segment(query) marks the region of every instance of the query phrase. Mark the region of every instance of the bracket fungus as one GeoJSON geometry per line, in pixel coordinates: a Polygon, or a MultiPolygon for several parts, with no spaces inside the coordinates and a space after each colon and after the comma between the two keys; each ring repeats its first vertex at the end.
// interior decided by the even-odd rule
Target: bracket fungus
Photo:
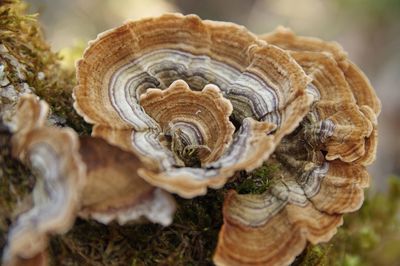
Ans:
{"type": "Polygon", "coordinates": [[[13,155],[29,166],[38,177],[33,193],[33,205],[31,209],[21,214],[9,232],[7,245],[4,250],[3,261],[6,265],[19,265],[23,260],[34,259],[46,250],[49,234],[66,232],[72,226],[80,204],[80,192],[84,185],[85,168],[80,162],[78,137],[72,129],[61,129],[45,126],[48,109],[47,103],[40,102],[32,95],[23,95],[17,105],[17,112],[16,121],[17,129],[12,139],[13,155]]]}
{"type": "Polygon", "coordinates": [[[314,38],[299,37],[289,30],[280,28],[276,32],[263,36],[267,42],[286,49],[312,80],[307,89],[307,93],[313,96],[313,101],[310,111],[296,129],[282,140],[269,160],[280,168],[271,179],[270,189],[261,195],[240,195],[231,190],[225,199],[223,211],[224,224],[220,232],[218,245],[214,260],[217,265],[289,265],[304,248],[308,241],[314,244],[328,241],[336,231],[336,227],[342,224],[342,214],[357,210],[363,202],[363,189],[369,185],[369,176],[365,167],[375,159],[377,137],[376,118],[380,110],[380,103],[367,79],[357,67],[347,59],[346,54],[339,45],[314,38]]]}
{"type": "MultiPolygon", "coordinates": [[[[334,42],[326,42],[317,38],[297,36],[290,30],[282,27],[280,27],[274,32],[260,37],[270,43],[292,52],[291,53],[302,66],[306,72],[311,60],[309,56],[313,53],[315,57],[323,58],[322,54],[325,55],[324,61],[330,60],[331,68],[336,73],[336,77],[340,76],[337,81],[342,83],[341,87],[346,87],[345,89],[339,88],[342,93],[346,93],[347,95],[343,94],[343,98],[335,92],[337,98],[341,103],[354,105],[355,102],[359,109],[354,111],[357,113],[361,112],[362,115],[353,114],[348,109],[347,112],[353,120],[358,118],[358,123],[362,122],[360,117],[366,118],[372,126],[372,133],[365,135],[370,130],[365,130],[366,126],[358,125],[357,128],[364,129],[364,132],[360,132],[359,141],[358,145],[354,144],[354,148],[358,149],[351,158],[343,159],[348,162],[352,161],[357,157],[359,162],[364,165],[369,165],[374,161],[375,157],[377,142],[377,118],[381,109],[381,104],[376,94],[374,89],[365,75],[354,63],[349,60],[346,53],[340,45],[334,42]],[[359,148],[360,145],[365,147],[365,152],[363,152],[363,147],[359,148]],[[351,96],[347,94],[349,89],[351,96]],[[361,153],[360,156],[355,155],[361,153]]],[[[346,137],[349,139],[356,137],[356,130],[354,130],[351,137],[346,137]]],[[[315,68],[316,64],[307,72],[317,72],[315,68]]],[[[320,65],[328,68],[329,64],[320,62],[320,65]]],[[[342,151],[342,156],[346,156],[344,151],[342,151]]],[[[343,131],[342,135],[347,134],[343,131]]],[[[351,149],[347,151],[352,153],[351,149]]],[[[326,99],[329,99],[328,94],[326,99]]],[[[357,123],[353,121],[352,124],[357,123]]]]}
{"type": "Polygon", "coordinates": [[[380,102],[368,80],[338,44],[296,35],[289,30],[281,28],[270,34],[258,37],[243,27],[231,23],[202,20],[194,15],[167,14],[159,17],[132,21],[101,34],[91,42],[77,65],[78,86],[74,90],[74,108],[85,120],[93,125],[92,137],[80,137],[72,129],[47,126],[48,106],[33,96],[23,96],[18,106],[16,132],[13,137],[13,154],[37,171],[39,177],[34,192],[34,207],[20,216],[10,232],[3,260],[10,265],[21,259],[45,260],[48,235],[68,231],[77,216],[106,223],[115,220],[122,224],[143,219],[169,226],[175,211],[175,201],[169,191],[187,199],[206,194],[208,188],[221,189],[228,181],[239,182],[234,176],[237,171],[251,171],[265,163],[278,169],[268,177],[268,188],[259,194],[240,194],[232,189],[226,193],[223,208],[224,220],[213,259],[216,265],[289,265],[307,244],[328,241],[342,222],[342,214],[359,209],[364,199],[363,189],[369,185],[369,176],[365,168],[375,159],[377,140],[377,117],[380,111],[380,102]]]}
{"type": "Polygon", "coordinates": [[[171,224],[175,208],[175,202],[172,196],[168,193],[158,188],[152,186],[142,179],[136,173],[143,165],[138,157],[109,144],[100,138],[84,137],[80,137],[80,152],[82,159],[86,166],[86,185],[83,190],[81,202],[82,206],[79,215],[86,218],[92,218],[106,224],[113,220],[117,220],[119,224],[124,224],[130,221],[139,221],[144,218],[154,223],[158,223],[165,226],[171,224]]]}
{"type": "Polygon", "coordinates": [[[202,20],[194,15],[167,14],[159,17],[128,22],[122,26],[100,34],[96,40],[91,42],[77,65],[78,86],[74,89],[75,109],[88,122],[94,124],[93,135],[101,137],[125,150],[139,154],[142,159],[153,165],[153,169],[139,170],[140,176],[150,183],[187,198],[205,194],[208,187],[221,188],[236,171],[245,170],[250,171],[260,166],[271,154],[282,137],[295,129],[308,110],[312,98],[305,92],[309,79],[301,68],[286,52],[259,39],[243,27],[231,23],[202,20]],[[194,91],[202,93],[189,92],[189,88],[194,91]],[[153,89],[166,90],[159,92],[153,89]],[[187,91],[180,94],[179,90],[187,91]]]}
{"type": "Polygon", "coordinates": [[[152,186],[138,176],[136,172],[143,165],[135,154],[125,152],[118,148],[107,143],[102,139],[86,137],[80,137],[71,128],[59,128],[46,125],[48,106],[44,101],[40,101],[33,95],[23,95],[18,103],[16,120],[17,130],[12,139],[13,155],[31,167],[38,177],[33,193],[33,205],[31,209],[19,215],[18,219],[9,232],[8,242],[3,255],[3,262],[7,265],[15,265],[25,262],[41,260],[45,262],[48,239],[50,234],[64,233],[71,228],[77,215],[86,218],[92,218],[104,223],[116,220],[121,224],[146,218],[153,222],[168,226],[172,221],[172,217],[175,211],[175,202],[172,196],[168,193],[152,186]]]}

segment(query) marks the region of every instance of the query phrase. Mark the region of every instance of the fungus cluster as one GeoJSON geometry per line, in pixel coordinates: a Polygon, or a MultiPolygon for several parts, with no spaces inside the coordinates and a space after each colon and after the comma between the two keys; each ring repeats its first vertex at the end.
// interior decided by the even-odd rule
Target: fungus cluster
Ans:
{"type": "Polygon", "coordinates": [[[101,137],[125,150],[134,152],[146,160],[151,161],[158,172],[147,169],[138,173],[148,182],[184,197],[191,198],[206,193],[207,187],[221,188],[237,170],[253,170],[266,160],[282,137],[293,130],[308,110],[310,99],[304,89],[309,79],[290,56],[275,46],[267,45],[245,29],[234,24],[201,20],[196,16],[165,15],[160,17],[130,22],[116,29],[100,34],[97,40],[91,43],[78,63],[78,85],[74,92],[76,110],[90,123],[94,124],[93,135],[101,137]],[[157,93],[154,89],[166,91],[157,93]]]}
{"type": "Polygon", "coordinates": [[[78,215],[84,218],[91,218],[106,224],[113,220],[117,220],[121,224],[131,221],[138,221],[145,218],[152,222],[159,223],[165,226],[170,225],[175,209],[175,202],[171,195],[160,189],[152,186],[142,179],[135,172],[143,166],[139,159],[134,155],[109,144],[102,139],[89,137],[79,137],[77,133],[69,128],[59,128],[46,124],[49,106],[43,101],[39,101],[33,94],[28,94],[21,97],[17,106],[17,114],[15,118],[16,130],[12,139],[13,155],[31,168],[38,178],[33,191],[33,203],[31,209],[21,214],[9,232],[8,243],[4,250],[3,261],[5,265],[18,265],[24,262],[41,265],[46,265],[46,251],[49,235],[66,233],[72,226],[78,215]]]}
{"type": "Polygon", "coordinates": [[[313,97],[310,109],[297,128],[290,134],[284,137],[268,161],[277,164],[279,169],[271,179],[271,189],[260,195],[240,195],[233,191],[229,192],[224,203],[224,224],[220,233],[218,248],[214,259],[217,264],[226,265],[286,265],[292,262],[295,254],[300,254],[308,241],[314,244],[327,241],[335,234],[337,226],[342,225],[342,214],[357,210],[363,202],[363,189],[369,185],[369,177],[365,167],[374,160],[377,141],[376,118],[379,113],[380,105],[372,87],[361,71],[347,59],[346,55],[337,44],[324,42],[318,39],[301,37],[286,29],[278,28],[275,32],[261,37],[269,43],[286,49],[312,80],[305,90],[313,97]]]}
{"type": "Polygon", "coordinates": [[[304,248],[307,242],[316,243],[328,241],[342,222],[342,214],[359,209],[363,201],[363,189],[369,185],[369,177],[365,167],[374,160],[377,141],[377,119],[380,109],[380,103],[366,76],[349,60],[339,44],[298,36],[286,29],[279,28],[271,34],[256,36],[243,27],[231,23],[204,21],[193,15],[168,14],[159,17],[130,22],[101,34],[90,44],[77,66],[78,86],[74,89],[75,109],[85,120],[93,125],[92,137],[79,137],[73,130],[45,125],[47,106],[32,96],[24,96],[18,105],[17,130],[13,138],[15,155],[38,172],[39,179],[35,188],[33,209],[21,215],[9,234],[9,241],[3,260],[9,261],[33,258],[45,251],[48,235],[68,231],[77,215],[105,223],[116,220],[121,224],[143,218],[167,226],[172,222],[175,204],[170,192],[188,199],[206,194],[208,188],[219,189],[229,182],[237,182],[233,175],[239,171],[252,171],[266,162],[277,166],[267,190],[260,194],[239,194],[233,189],[226,194],[223,209],[224,223],[220,231],[214,262],[218,265],[289,265],[304,248]],[[41,239],[34,246],[29,239],[41,239]]]}

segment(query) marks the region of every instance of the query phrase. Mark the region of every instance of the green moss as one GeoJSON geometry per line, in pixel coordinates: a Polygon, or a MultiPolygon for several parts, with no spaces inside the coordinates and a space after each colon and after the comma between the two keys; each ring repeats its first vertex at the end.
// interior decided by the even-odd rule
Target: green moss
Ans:
{"type": "MultiPolygon", "coordinates": [[[[121,226],[114,224],[106,226],[93,221],[77,220],[72,230],[65,235],[53,237],[49,248],[53,265],[211,265],[219,230],[222,224],[222,207],[224,195],[228,189],[235,189],[242,194],[252,193],[257,194],[263,193],[269,188],[272,175],[279,171],[276,165],[265,165],[248,174],[240,172],[234,181],[221,190],[210,190],[206,196],[189,200],[177,198],[178,208],[173,225],[165,228],[155,224],[146,224],[121,226]]],[[[400,260],[400,181],[394,176],[390,181],[388,194],[369,195],[360,211],[346,216],[344,225],[329,243],[314,246],[310,245],[295,261],[293,265],[367,265],[397,265],[400,260]]],[[[82,134],[89,134],[90,128],[73,110],[71,93],[76,81],[73,69],[60,67],[60,57],[52,52],[44,41],[35,16],[24,15],[25,5],[19,1],[3,0],[0,6],[0,39],[10,52],[25,68],[27,75],[27,83],[35,89],[36,93],[49,103],[54,114],[66,120],[65,124],[72,127],[82,134]]],[[[0,249],[4,246],[6,234],[11,223],[15,218],[16,209],[33,188],[34,178],[27,169],[10,156],[10,134],[3,126],[0,131],[0,163],[1,167],[0,178],[0,249]]],[[[13,65],[8,62],[7,69],[7,78],[14,83],[20,82],[17,72],[13,71],[13,65]]]]}
{"type": "Polygon", "coordinates": [[[38,96],[45,100],[50,104],[53,114],[60,118],[59,121],[65,121],[64,124],[72,127],[81,133],[86,134],[91,130],[76,113],[73,108],[72,90],[75,85],[75,73],[70,70],[65,70],[60,67],[60,57],[51,51],[49,46],[44,40],[40,27],[36,19],[36,15],[25,15],[26,6],[23,2],[16,0],[2,0],[0,7],[0,42],[7,50],[8,56],[0,57],[0,61],[4,64],[8,80],[17,87],[23,82],[26,82],[34,91],[38,96]],[[18,69],[16,69],[15,62],[10,62],[15,59],[18,64],[18,69]],[[25,76],[21,79],[20,71],[25,76]]]}
{"type": "Polygon", "coordinates": [[[232,188],[236,190],[240,194],[261,194],[267,190],[270,186],[272,177],[279,169],[277,164],[266,163],[264,165],[256,169],[248,174],[244,172],[239,173],[239,175],[235,181],[232,185],[232,188]]]}
{"type": "Polygon", "coordinates": [[[205,196],[190,200],[183,199],[177,197],[178,209],[173,224],[167,228],[154,224],[147,224],[120,226],[113,224],[107,226],[91,221],[78,220],[72,230],[64,236],[53,237],[51,248],[54,260],[53,265],[81,264],[90,265],[97,263],[101,265],[155,265],[159,264],[166,265],[212,265],[212,255],[216,246],[217,237],[222,221],[221,209],[223,200],[223,190],[216,191],[212,190],[205,196]]]}
{"type": "MultiPolygon", "coordinates": [[[[72,126],[81,133],[89,132],[88,127],[72,108],[72,98],[71,93],[75,81],[74,73],[65,71],[60,68],[58,55],[52,52],[44,40],[35,15],[25,15],[26,5],[18,0],[1,0],[0,5],[0,42],[2,49],[0,55],[1,73],[1,80],[9,82],[6,86],[11,85],[18,91],[25,85],[33,89],[36,94],[50,103],[53,114],[66,121],[66,125],[72,126]]],[[[12,158],[10,144],[11,135],[7,128],[1,122],[0,132],[0,250],[4,247],[7,233],[10,225],[15,219],[16,214],[23,208],[24,202],[29,196],[34,184],[35,180],[29,170],[16,160],[12,158]]],[[[2,98],[0,104],[9,104],[2,98]]]]}
{"type": "Polygon", "coordinates": [[[72,230],[64,236],[57,236],[52,238],[51,251],[54,265],[169,265],[212,265],[212,257],[217,243],[219,231],[223,221],[222,216],[222,207],[224,196],[227,190],[241,188],[242,179],[249,180],[253,178],[263,180],[263,182],[248,183],[247,189],[251,192],[259,193],[267,188],[268,178],[277,169],[272,165],[264,165],[247,175],[242,172],[241,177],[226,185],[224,189],[216,190],[211,190],[204,196],[193,199],[184,199],[176,197],[178,207],[172,226],[165,227],[155,224],[146,224],[121,226],[113,224],[107,226],[91,221],[78,220],[72,230]]]}
{"type": "Polygon", "coordinates": [[[329,246],[325,246],[319,245],[315,246],[311,245],[308,245],[304,252],[298,256],[294,262],[293,262],[292,266],[312,266],[327,265],[327,251],[329,250],[329,246]]]}
{"type": "Polygon", "coordinates": [[[387,193],[377,193],[373,195],[367,195],[362,208],[357,212],[350,214],[344,216],[344,225],[338,231],[334,238],[328,243],[315,246],[306,250],[302,260],[298,265],[312,265],[357,266],[361,265],[365,266],[382,265],[397,265],[400,260],[400,178],[394,176],[388,179],[389,189],[387,193]],[[319,252],[315,252],[317,248],[322,251],[324,259],[322,263],[313,264],[313,258],[319,256],[319,252]]]}

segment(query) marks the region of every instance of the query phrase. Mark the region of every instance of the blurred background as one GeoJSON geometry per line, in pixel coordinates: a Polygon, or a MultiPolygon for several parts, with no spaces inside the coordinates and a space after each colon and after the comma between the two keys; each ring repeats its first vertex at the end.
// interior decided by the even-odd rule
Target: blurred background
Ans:
{"type": "Polygon", "coordinates": [[[30,6],[28,11],[40,14],[39,19],[44,28],[46,38],[54,49],[66,55],[65,60],[66,65],[71,65],[73,61],[79,58],[88,41],[95,38],[98,33],[121,24],[126,20],[159,15],[165,12],[180,12],[186,14],[195,13],[203,19],[208,19],[234,22],[243,25],[256,34],[262,34],[273,30],[279,25],[290,27],[298,34],[319,37],[326,40],[334,40],[340,43],[348,53],[350,57],[368,76],[382,102],[382,111],[379,118],[379,142],[377,160],[369,169],[373,179],[372,190],[385,190],[388,176],[400,175],[400,87],[400,0],[251,0],[110,0],[27,0],[30,6]]]}

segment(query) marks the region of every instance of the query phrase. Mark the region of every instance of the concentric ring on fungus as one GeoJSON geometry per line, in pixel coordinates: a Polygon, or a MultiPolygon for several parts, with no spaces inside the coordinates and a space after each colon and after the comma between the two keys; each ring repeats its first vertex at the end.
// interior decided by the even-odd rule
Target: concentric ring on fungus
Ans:
{"type": "Polygon", "coordinates": [[[223,210],[224,224],[220,232],[217,249],[213,261],[218,265],[289,265],[305,247],[308,241],[314,244],[328,241],[336,232],[336,227],[342,224],[342,214],[359,209],[364,199],[363,189],[369,185],[369,176],[365,167],[375,159],[377,139],[377,116],[380,110],[380,102],[365,75],[352,63],[347,58],[346,54],[338,44],[323,41],[315,38],[301,37],[286,29],[280,28],[274,32],[260,38],[290,51],[291,55],[312,79],[306,92],[314,98],[310,111],[296,129],[284,138],[268,161],[279,169],[271,178],[271,187],[262,195],[240,195],[231,190],[225,199],[223,210]]]}
{"type": "Polygon", "coordinates": [[[206,193],[208,187],[220,188],[239,170],[251,171],[266,161],[278,168],[270,177],[268,190],[259,195],[228,191],[223,206],[224,223],[220,232],[214,262],[218,265],[288,265],[304,249],[307,242],[317,243],[329,240],[342,222],[342,214],[359,209],[364,199],[363,189],[369,185],[369,177],[365,167],[374,160],[377,142],[377,116],[380,111],[380,102],[366,77],[348,58],[339,45],[312,38],[300,37],[285,29],[259,37],[232,23],[204,21],[193,15],[168,14],[160,17],[130,22],[102,34],[90,44],[78,66],[78,86],[74,89],[75,109],[93,126],[93,135],[107,139],[78,137],[72,130],[44,126],[48,107],[31,96],[22,97],[19,128],[13,137],[13,150],[21,160],[34,162],[43,173],[45,183],[54,181],[55,190],[66,193],[43,192],[52,199],[35,205],[33,209],[21,215],[10,232],[5,254],[6,262],[29,258],[45,260],[48,233],[64,232],[71,226],[77,211],[83,217],[96,219],[105,223],[115,219],[122,223],[142,217],[166,225],[171,224],[175,206],[173,198],[162,189],[190,198],[206,193]],[[60,206],[53,213],[42,215],[45,205],[52,208],[60,206]],[[61,204],[63,195],[71,198],[70,204],[61,204]]]}
{"type": "Polygon", "coordinates": [[[77,133],[70,128],[62,128],[46,125],[49,108],[45,102],[31,94],[21,96],[17,106],[15,119],[16,131],[12,138],[12,149],[13,155],[27,165],[35,172],[37,177],[33,193],[33,207],[25,212],[20,214],[10,230],[2,259],[4,265],[21,265],[26,262],[35,265],[47,265],[47,246],[50,235],[65,233],[72,227],[76,217],[92,218],[106,224],[113,220],[117,220],[121,224],[131,221],[146,220],[166,226],[172,223],[173,215],[175,211],[175,201],[169,193],[151,185],[137,175],[137,170],[143,165],[139,158],[133,154],[111,145],[102,139],[90,137],[79,137],[77,133]]]}
{"type": "Polygon", "coordinates": [[[30,264],[45,265],[47,260],[46,250],[50,234],[63,233],[71,228],[75,220],[76,214],[80,205],[80,194],[85,183],[85,166],[80,163],[78,135],[71,129],[50,127],[45,126],[49,108],[45,102],[39,101],[35,95],[31,94],[22,95],[18,103],[15,117],[16,131],[12,138],[12,149],[13,155],[31,168],[38,176],[33,193],[33,205],[31,209],[19,215],[8,234],[7,244],[3,251],[2,264],[7,265],[19,265],[25,263],[30,264]]]}
{"type": "MultiPolygon", "coordinates": [[[[188,198],[207,193],[207,187],[220,188],[238,170],[252,170],[261,165],[270,155],[283,136],[289,133],[296,127],[308,110],[311,98],[305,91],[309,80],[302,69],[286,52],[259,39],[244,28],[232,23],[204,21],[194,15],[167,14],[159,17],[130,22],[101,34],[89,46],[77,66],[78,84],[74,92],[75,102],[74,106],[87,122],[94,124],[93,135],[101,137],[125,150],[137,153],[152,169],[142,170],[138,172],[147,182],[188,198]],[[192,91],[202,91],[192,103],[202,103],[203,111],[193,109],[190,114],[178,111],[185,123],[172,125],[172,131],[168,129],[168,124],[161,125],[157,119],[143,109],[141,96],[151,89],[165,90],[176,85],[177,79],[185,82],[192,91]],[[213,148],[215,136],[223,132],[211,132],[209,126],[224,125],[226,116],[214,115],[215,123],[207,124],[198,121],[209,121],[201,116],[215,113],[214,99],[222,97],[230,101],[232,108],[230,119],[236,127],[234,134],[227,126],[218,151],[213,148]],[[202,95],[206,94],[210,85],[221,90],[217,98],[201,101],[202,95]],[[200,140],[199,135],[212,137],[200,140]],[[184,137],[179,133],[187,130],[184,137]],[[196,155],[188,158],[187,154],[196,155]]],[[[164,109],[167,102],[161,101],[155,108],[164,109]]]]}

